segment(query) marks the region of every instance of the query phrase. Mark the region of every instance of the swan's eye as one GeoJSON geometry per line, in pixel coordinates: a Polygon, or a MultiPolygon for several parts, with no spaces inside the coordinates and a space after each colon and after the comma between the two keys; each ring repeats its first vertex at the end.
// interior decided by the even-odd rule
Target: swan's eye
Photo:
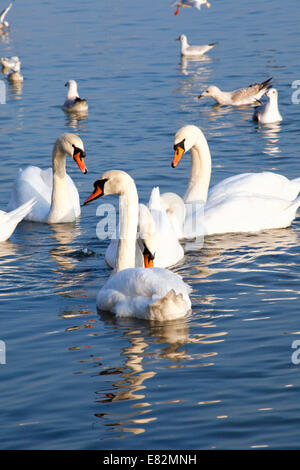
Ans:
{"type": "Polygon", "coordinates": [[[185,147],[184,145],[185,139],[182,140],[182,141],[177,144],[174,145],[174,151],[177,151],[178,148],[180,148],[185,151],[185,147]]]}
{"type": "Polygon", "coordinates": [[[81,149],[72,144],[73,149],[74,149],[73,153],[73,157],[74,159],[75,155],[81,159],[85,158],[86,157],[86,153],[81,149]]]}
{"type": "Polygon", "coordinates": [[[102,180],[98,180],[94,182],[94,190],[100,190],[103,195],[104,193],[104,186],[107,180],[108,182],[108,179],[107,179],[100,179],[102,180]]]}

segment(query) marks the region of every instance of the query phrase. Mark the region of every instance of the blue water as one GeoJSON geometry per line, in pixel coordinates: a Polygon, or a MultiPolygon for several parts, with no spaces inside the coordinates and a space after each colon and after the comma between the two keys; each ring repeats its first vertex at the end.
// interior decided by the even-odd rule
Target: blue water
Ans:
{"type": "MultiPolygon", "coordinates": [[[[292,362],[292,343],[299,338],[299,251],[300,217],[288,229],[272,230],[257,234],[234,234],[206,237],[203,249],[188,250],[184,259],[173,268],[192,286],[193,313],[188,319],[160,325],[135,320],[117,321],[110,315],[98,315],[95,304],[96,293],[111,273],[103,258],[108,241],[96,237],[97,203],[85,207],[78,222],[61,226],[21,223],[9,241],[0,245],[0,338],[6,344],[6,364],[0,364],[0,445],[1,449],[299,449],[300,426],[300,366],[292,362]]],[[[83,176],[69,158],[67,168],[79,190],[82,202],[90,193],[95,179],[104,171],[115,168],[126,170],[135,178],[141,201],[146,202],[154,185],[184,194],[191,166],[188,154],[175,171],[171,166],[174,133],[184,124],[197,124],[209,141],[213,161],[212,184],[240,172],[271,170],[292,178],[300,175],[299,152],[300,143],[299,122],[300,104],[292,104],[292,81],[300,79],[299,0],[212,1],[211,9],[183,9],[176,18],[168,0],[38,1],[16,2],[8,15],[12,31],[0,40],[1,56],[18,55],[22,60],[23,85],[20,90],[8,84],[6,105],[0,105],[1,160],[0,209],[6,207],[17,169],[30,163],[45,168],[50,167],[53,141],[63,132],[77,132],[86,147],[88,174],[83,176]],[[211,83],[229,90],[271,77],[278,91],[283,123],[272,129],[259,127],[251,121],[252,109],[216,108],[210,99],[199,102],[195,97],[211,83]],[[68,119],[61,109],[66,94],[65,81],[77,79],[80,95],[89,101],[89,117],[77,122],[68,119]],[[185,32],[191,44],[220,43],[200,61],[181,62],[176,37],[185,32]]]]}

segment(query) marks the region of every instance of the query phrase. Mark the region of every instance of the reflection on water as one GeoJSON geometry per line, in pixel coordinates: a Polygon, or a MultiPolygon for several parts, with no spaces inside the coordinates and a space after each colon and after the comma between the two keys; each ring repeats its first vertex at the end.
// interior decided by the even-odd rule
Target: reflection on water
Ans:
{"type": "Polygon", "coordinates": [[[265,139],[266,143],[263,152],[269,155],[274,157],[278,156],[281,152],[279,145],[279,134],[281,130],[281,123],[269,123],[271,124],[257,125],[257,132],[265,139]]]}
{"type": "MultiPolygon", "coordinates": [[[[210,332],[217,326],[208,315],[198,315],[198,326],[204,333],[191,334],[189,324],[187,319],[162,324],[139,321],[132,319],[116,319],[113,315],[102,313],[100,317],[106,328],[106,335],[114,335],[113,341],[117,344],[123,343],[125,338],[128,344],[120,349],[118,365],[114,367],[105,367],[103,361],[93,360],[93,365],[99,368],[95,403],[100,406],[101,412],[96,411],[95,416],[101,419],[102,424],[109,427],[112,431],[121,433],[119,438],[125,437],[127,433],[139,434],[147,431],[144,426],[134,426],[137,424],[144,425],[160,418],[154,414],[153,406],[157,404],[148,393],[148,381],[157,376],[156,367],[151,367],[159,360],[164,362],[159,366],[166,368],[172,374],[176,374],[176,369],[187,367],[206,367],[214,365],[214,358],[218,354],[213,348],[208,352],[207,346],[224,340],[227,333],[218,331],[210,332]],[[205,351],[191,353],[188,349],[190,345],[195,343],[205,345],[205,351]],[[123,402],[123,406],[112,407],[113,403],[123,402]],[[128,410],[128,401],[132,402],[128,410]],[[100,389],[98,383],[103,383],[100,389]],[[151,412],[150,416],[144,416],[151,412]]],[[[169,400],[165,400],[162,395],[158,403],[166,403],[170,405],[181,402],[182,391],[179,385],[177,397],[174,389],[175,396],[169,400]]]]}
{"type": "MultiPolygon", "coordinates": [[[[56,288],[55,293],[63,297],[75,297],[86,298],[85,279],[87,274],[86,272],[74,271],[78,263],[78,258],[74,249],[74,241],[80,236],[81,232],[79,221],[65,224],[51,224],[52,236],[59,244],[49,251],[50,257],[56,262],[57,268],[53,270],[55,274],[54,281],[56,288]]],[[[89,251],[86,256],[89,256],[89,251]]]]}
{"type": "Polygon", "coordinates": [[[76,111],[78,112],[65,112],[66,118],[66,124],[70,127],[76,130],[81,130],[85,128],[87,123],[88,112],[80,112],[76,111]]]}
{"type": "Polygon", "coordinates": [[[12,83],[14,82],[8,82],[11,93],[15,100],[20,99],[21,99],[23,90],[23,82],[18,82],[12,83]]]}
{"type": "Polygon", "coordinates": [[[6,43],[7,45],[10,41],[10,34],[9,36],[10,31],[6,30],[0,30],[0,35],[1,43],[6,43]]]}
{"type": "Polygon", "coordinates": [[[207,78],[210,74],[212,70],[207,68],[206,65],[213,61],[212,60],[209,56],[205,55],[203,55],[196,58],[191,58],[181,57],[180,64],[180,70],[182,74],[188,76],[186,75],[194,74],[195,76],[199,75],[199,76],[207,78]]]}
{"type": "MultiPolygon", "coordinates": [[[[291,248],[299,245],[299,236],[291,227],[284,229],[278,229],[268,230],[257,233],[246,233],[213,235],[205,238],[203,249],[199,258],[199,266],[203,275],[206,277],[222,270],[226,271],[231,267],[237,266],[245,263],[249,264],[249,269],[253,269],[253,265],[260,257],[283,254],[287,254],[291,248]],[[211,267],[216,262],[218,263],[218,267],[211,267]],[[219,264],[225,264],[221,267],[219,264]]],[[[196,253],[191,254],[194,262],[198,257],[196,253]]]]}

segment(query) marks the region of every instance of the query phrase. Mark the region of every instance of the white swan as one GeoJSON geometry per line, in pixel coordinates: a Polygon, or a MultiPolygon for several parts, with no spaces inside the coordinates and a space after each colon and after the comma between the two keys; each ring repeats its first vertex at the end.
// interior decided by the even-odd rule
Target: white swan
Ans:
{"type": "Polygon", "coordinates": [[[120,236],[115,269],[113,274],[97,294],[97,307],[103,311],[110,311],[118,317],[133,317],[159,321],[172,320],[185,316],[191,310],[191,302],[189,297],[190,289],[179,275],[163,268],[151,268],[135,267],[136,240],[139,212],[138,195],[134,181],[127,173],[117,170],[113,170],[104,173],[94,184],[94,190],[84,203],[84,205],[95,199],[104,195],[118,194],[120,202],[120,236]]]}
{"type": "Polygon", "coordinates": [[[42,171],[39,167],[33,166],[28,166],[24,170],[20,169],[17,177],[15,181],[8,209],[12,210],[32,198],[36,198],[37,203],[26,217],[25,219],[37,222],[56,223],[73,222],[80,214],[80,204],[78,191],[72,180],[66,172],[66,154],[72,157],[76,162],[83,173],[87,174],[87,169],[84,162],[85,153],[82,141],[77,135],[67,133],[60,136],[56,141],[53,147],[52,158],[52,167],[42,171]]]}
{"type": "Polygon", "coordinates": [[[205,91],[198,95],[198,99],[205,97],[211,97],[220,105],[241,106],[246,105],[257,104],[261,98],[271,86],[270,82],[272,78],[264,81],[265,82],[251,84],[247,87],[241,88],[231,91],[224,91],[220,90],[217,86],[213,85],[209,86],[205,91]]]}
{"type": "Polygon", "coordinates": [[[262,106],[256,107],[252,118],[262,124],[274,123],[282,121],[282,117],[279,111],[278,106],[278,91],[274,88],[270,88],[266,93],[267,99],[268,97],[268,102],[262,106]]]}
{"type": "Polygon", "coordinates": [[[181,49],[181,56],[183,56],[189,58],[195,58],[201,56],[210,50],[216,45],[217,45],[217,42],[204,45],[197,46],[193,46],[189,45],[186,35],[182,34],[176,39],[176,40],[180,41],[181,49]]]}
{"type": "Polygon", "coordinates": [[[68,86],[68,90],[66,99],[63,105],[63,110],[69,112],[78,112],[83,113],[88,111],[88,105],[86,99],[83,99],[79,97],[78,91],[77,84],[75,80],[69,80],[64,86],[68,86]]]}
{"type": "MultiPolygon", "coordinates": [[[[288,227],[295,218],[300,202],[298,195],[300,188],[300,178],[290,180],[279,174],[268,172],[239,174],[225,179],[209,190],[211,171],[211,155],[205,136],[198,127],[191,125],[186,125],[175,134],[174,147],[175,153],[172,166],[176,167],[185,152],[190,151],[192,164],[189,183],[184,198],[187,213],[182,231],[182,237],[187,238],[198,235],[206,235],[231,232],[255,232],[265,229],[288,227]],[[196,227],[197,233],[190,229],[196,227]]],[[[171,205],[172,199],[169,194],[169,205],[171,205]]]]}
{"type": "Polygon", "coordinates": [[[32,209],[36,203],[35,199],[31,199],[31,200],[23,204],[15,210],[8,212],[0,211],[0,242],[8,240],[13,233],[16,227],[19,223],[32,209]]]}
{"type": "MultiPolygon", "coordinates": [[[[138,223],[138,231],[142,239],[146,239],[143,234],[147,234],[148,243],[151,243],[151,238],[156,245],[155,256],[155,266],[165,268],[175,264],[184,257],[184,251],[178,240],[177,234],[174,230],[171,222],[166,211],[162,205],[159,188],[156,187],[152,190],[149,202],[147,206],[140,204],[139,218],[138,223]]],[[[105,260],[110,267],[115,268],[119,238],[116,234],[111,240],[105,254],[105,260]]],[[[144,266],[144,262],[141,248],[138,237],[136,244],[136,259],[135,266],[140,267],[144,266]]]]}

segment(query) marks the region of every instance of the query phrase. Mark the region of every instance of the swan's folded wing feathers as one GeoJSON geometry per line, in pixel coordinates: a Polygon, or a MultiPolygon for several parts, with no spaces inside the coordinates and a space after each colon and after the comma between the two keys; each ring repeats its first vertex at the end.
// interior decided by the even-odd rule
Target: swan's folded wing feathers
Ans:
{"type": "Polygon", "coordinates": [[[163,268],[130,268],[119,272],[111,277],[99,292],[97,298],[97,306],[102,310],[110,311],[119,316],[133,316],[137,318],[164,320],[167,319],[177,318],[184,315],[191,307],[189,296],[191,289],[182,279],[179,275],[163,268]],[[168,302],[168,311],[166,316],[166,307],[165,302],[168,302]],[[150,306],[156,304],[151,311],[150,306]],[[170,294],[171,290],[175,294],[170,294]],[[167,300],[163,299],[167,296],[167,300]]]}

